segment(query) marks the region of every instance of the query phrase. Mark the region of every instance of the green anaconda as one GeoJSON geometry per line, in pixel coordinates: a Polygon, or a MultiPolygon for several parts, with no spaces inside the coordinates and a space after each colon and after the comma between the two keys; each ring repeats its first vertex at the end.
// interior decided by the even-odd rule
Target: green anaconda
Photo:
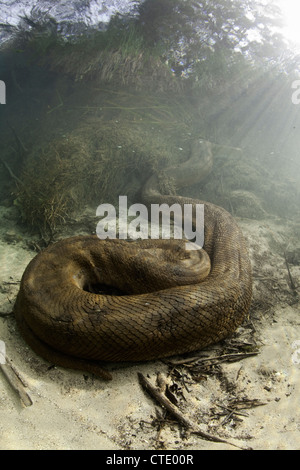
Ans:
{"type": "MultiPolygon", "coordinates": [[[[252,292],[251,266],[245,241],[241,231],[234,219],[227,211],[213,204],[179,196],[163,196],[159,193],[157,176],[152,176],[146,184],[142,195],[144,203],[191,204],[204,203],[204,249],[211,261],[208,268],[203,250],[188,251],[183,248],[183,241],[153,240],[129,241],[121,240],[101,240],[96,236],[81,236],[68,238],[53,244],[37,255],[28,265],[23,275],[14,310],[21,332],[28,344],[39,354],[53,364],[89,371],[108,379],[110,375],[101,369],[98,361],[141,361],[155,359],[197,350],[222,339],[234,331],[242,322],[249,309],[252,292]],[[99,293],[94,287],[101,285],[111,286],[112,292],[99,293]]],[[[169,172],[179,186],[187,185],[204,178],[211,171],[212,159],[210,144],[203,141],[196,141],[193,145],[190,159],[184,164],[171,168],[169,172]]]]}

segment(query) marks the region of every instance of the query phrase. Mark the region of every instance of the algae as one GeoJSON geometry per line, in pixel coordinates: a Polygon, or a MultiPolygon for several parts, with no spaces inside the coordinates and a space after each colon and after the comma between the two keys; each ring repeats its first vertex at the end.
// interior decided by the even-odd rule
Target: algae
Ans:
{"type": "MultiPolygon", "coordinates": [[[[118,119],[108,120],[88,114],[75,128],[68,133],[34,149],[26,158],[19,178],[21,182],[16,192],[15,203],[19,209],[25,223],[43,232],[53,233],[57,227],[69,221],[71,217],[77,216],[87,204],[96,207],[102,202],[116,203],[119,195],[127,195],[132,200],[137,199],[140,188],[153,172],[159,173],[163,184],[171,185],[161,171],[173,162],[182,160],[182,149],[178,145],[178,123],[167,132],[163,132],[155,126],[150,126],[148,118],[129,121],[125,118],[129,110],[125,108],[118,111],[118,119]]],[[[188,142],[187,129],[182,122],[182,132],[188,142]]],[[[152,119],[152,108],[148,117],[152,119]]]]}

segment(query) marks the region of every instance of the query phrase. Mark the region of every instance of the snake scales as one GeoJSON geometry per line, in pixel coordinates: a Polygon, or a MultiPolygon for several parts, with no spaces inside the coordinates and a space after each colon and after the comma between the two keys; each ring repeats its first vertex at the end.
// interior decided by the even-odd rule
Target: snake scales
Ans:
{"type": "MultiPolygon", "coordinates": [[[[174,241],[152,240],[129,242],[122,240],[100,240],[95,236],[72,237],[55,243],[37,255],[28,265],[23,275],[14,310],[18,325],[24,338],[35,351],[50,362],[61,366],[90,371],[107,379],[111,376],[100,367],[99,361],[142,361],[184,353],[202,348],[227,336],[242,322],[250,306],[252,290],[252,282],[250,262],[244,238],[233,217],[223,209],[210,203],[204,202],[205,238],[204,248],[210,259],[210,270],[204,260],[202,267],[203,250],[187,251],[182,247],[172,248],[174,241]],[[124,295],[95,294],[94,286],[103,284],[120,289],[124,295]],[[204,280],[202,270],[207,272],[204,280]]],[[[198,140],[193,143],[190,159],[185,163],[169,169],[168,173],[175,178],[178,186],[188,185],[203,178],[210,172],[213,163],[210,143],[198,140]]],[[[143,203],[196,204],[202,201],[176,196],[164,196],[160,195],[157,176],[152,176],[145,185],[143,192],[143,203]]]]}

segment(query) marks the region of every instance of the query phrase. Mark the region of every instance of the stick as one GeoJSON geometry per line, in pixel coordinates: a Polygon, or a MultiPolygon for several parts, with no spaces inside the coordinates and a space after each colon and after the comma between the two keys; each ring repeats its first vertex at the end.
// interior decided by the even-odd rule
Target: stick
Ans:
{"type": "Polygon", "coordinates": [[[16,180],[17,182],[23,186],[24,186],[24,184],[12,171],[8,164],[1,158],[0,157],[0,161],[4,166],[6,168],[12,179],[16,180]]]}
{"type": "Polygon", "coordinates": [[[59,103],[58,105],[48,111],[47,114],[49,114],[53,112],[55,110],[63,106],[64,104],[62,99],[57,89],[56,88],[56,93],[58,97],[60,102],[59,103]]]}
{"type": "Polygon", "coordinates": [[[141,385],[158,403],[166,408],[169,413],[173,415],[179,422],[193,433],[198,435],[204,439],[215,442],[224,443],[228,444],[241,449],[246,450],[243,448],[226,440],[205,432],[200,429],[198,425],[190,420],[184,416],[182,412],[163,394],[144,377],[142,373],[138,373],[139,381],[141,385]]]}
{"type": "Polygon", "coordinates": [[[7,124],[8,124],[12,131],[18,144],[20,149],[21,149],[23,153],[27,153],[28,151],[24,144],[18,135],[14,127],[8,122],[7,124]]]}
{"type": "Polygon", "coordinates": [[[17,394],[20,398],[23,403],[26,407],[31,406],[33,403],[30,397],[27,393],[25,389],[25,385],[19,374],[16,370],[11,364],[6,356],[6,360],[5,364],[0,364],[0,368],[4,376],[12,388],[17,394]]]}
{"type": "Polygon", "coordinates": [[[238,353],[226,354],[218,356],[202,358],[200,357],[194,357],[190,358],[171,361],[168,362],[173,365],[178,365],[191,363],[195,362],[200,363],[215,363],[227,361],[230,362],[235,362],[245,358],[254,356],[259,354],[258,350],[253,352],[245,353],[238,353]]]}

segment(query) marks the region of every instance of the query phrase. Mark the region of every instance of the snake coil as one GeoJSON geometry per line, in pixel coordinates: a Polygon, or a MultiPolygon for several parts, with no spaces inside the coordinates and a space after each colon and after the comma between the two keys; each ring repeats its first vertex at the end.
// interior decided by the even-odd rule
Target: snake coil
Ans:
{"type": "MultiPolygon", "coordinates": [[[[203,254],[195,252],[186,253],[182,247],[172,248],[172,242],[163,240],[152,240],[129,242],[122,240],[100,240],[95,236],[72,237],[55,243],[37,255],[29,264],[24,272],[14,309],[15,315],[22,334],[28,343],[38,354],[56,365],[89,371],[108,379],[111,375],[101,368],[98,361],[144,361],[193,351],[218,341],[232,333],[242,322],[249,309],[252,292],[251,266],[245,241],[241,231],[232,216],[223,209],[204,201],[204,228],[205,238],[204,249],[210,260],[210,267],[203,278],[201,259],[203,254]],[[121,293],[99,293],[99,286],[104,284],[121,293]],[[165,255],[165,244],[171,255],[165,255]]],[[[176,179],[178,186],[188,185],[203,178],[211,171],[212,157],[210,143],[197,140],[192,147],[191,158],[185,163],[169,169],[169,174],[176,179]]],[[[143,191],[144,203],[190,204],[194,205],[203,202],[179,196],[161,196],[157,178],[154,174],[146,184],[143,191]]]]}

